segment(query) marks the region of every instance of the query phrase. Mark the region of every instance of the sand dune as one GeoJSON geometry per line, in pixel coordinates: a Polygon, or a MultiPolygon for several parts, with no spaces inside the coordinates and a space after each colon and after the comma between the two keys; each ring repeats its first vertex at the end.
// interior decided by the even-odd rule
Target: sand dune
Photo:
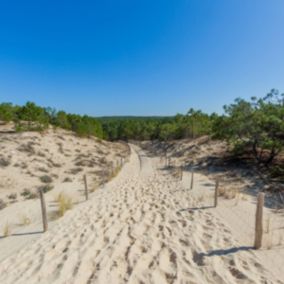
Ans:
{"type": "Polygon", "coordinates": [[[84,191],[83,175],[86,174],[90,192],[113,177],[120,166],[121,162],[126,161],[129,151],[128,146],[121,143],[111,143],[93,138],[78,138],[71,132],[60,129],[54,130],[50,129],[43,133],[30,132],[20,133],[14,133],[12,125],[9,129],[7,125],[0,127],[0,202],[0,261],[27,244],[31,240],[35,239],[42,230],[40,203],[37,197],[37,188],[44,189],[50,228],[53,226],[53,220],[58,218],[58,195],[63,194],[72,201],[74,207],[85,200],[84,191]],[[9,230],[9,238],[2,238],[7,226],[9,230]]]}
{"type": "MultiPolygon", "coordinates": [[[[23,195],[24,190],[35,192],[39,186],[52,186],[52,188],[59,184],[81,181],[84,173],[96,178],[98,183],[108,174],[101,171],[109,171],[113,168],[120,162],[121,157],[127,157],[127,147],[119,143],[111,143],[93,138],[78,138],[71,132],[60,129],[54,130],[51,129],[43,133],[32,132],[14,133],[1,133],[0,140],[0,198],[8,202],[7,195],[16,194],[15,200],[24,200],[23,195]]],[[[11,197],[9,201],[15,201],[11,197]]]]}
{"type": "Polygon", "coordinates": [[[162,160],[149,156],[133,145],[130,160],[124,167],[119,176],[105,186],[94,192],[89,201],[79,205],[59,220],[44,234],[40,234],[26,246],[0,263],[0,283],[142,283],[282,283],[281,261],[275,269],[266,266],[265,252],[256,252],[243,245],[243,241],[234,234],[234,230],[227,225],[228,217],[213,209],[197,210],[209,202],[213,187],[204,175],[196,175],[196,188],[189,192],[188,185],[189,176],[185,174],[182,181],[164,169],[162,160]],[[197,198],[202,191],[208,193],[208,200],[197,198]]]}

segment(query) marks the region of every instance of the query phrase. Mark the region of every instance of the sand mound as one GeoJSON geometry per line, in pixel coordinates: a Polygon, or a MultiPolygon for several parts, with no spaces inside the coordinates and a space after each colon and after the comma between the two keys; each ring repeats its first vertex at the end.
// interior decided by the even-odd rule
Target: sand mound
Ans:
{"type": "Polygon", "coordinates": [[[48,217],[50,222],[60,217],[68,209],[84,200],[84,188],[83,175],[86,174],[90,192],[94,191],[100,186],[115,176],[121,167],[122,163],[126,161],[129,155],[129,147],[121,143],[111,143],[92,138],[78,138],[71,132],[59,129],[55,130],[51,129],[43,133],[30,132],[16,133],[9,126],[5,125],[0,127],[0,172],[0,237],[8,234],[12,235],[8,241],[10,245],[6,246],[7,239],[0,240],[0,261],[24,245],[30,240],[38,236],[33,233],[42,231],[40,206],[37,189],[41,188],[45,193],[48,217]],[[19,240],[16,236],[23,236],[19,240]]]}
{"type": "Polygon", "coordinates": [[[0,199],[6,202],[13,202],[19,200],[23,200],[29,197],[28,191],[35,193],[39,187],[44,187],[47,191],[60,184],[67,182],[74,182],[81,181],[84,173],[96,179],[98,184],[105,179],[116,166],[120,164],[122,158],[125,158],[128,154],[127,146],[119,143],[110,143],[93,138],[78,138],[73,133],[62,130],[50,130],[42,134],[34,132],[14,133],[0,133],[0,199]]]}

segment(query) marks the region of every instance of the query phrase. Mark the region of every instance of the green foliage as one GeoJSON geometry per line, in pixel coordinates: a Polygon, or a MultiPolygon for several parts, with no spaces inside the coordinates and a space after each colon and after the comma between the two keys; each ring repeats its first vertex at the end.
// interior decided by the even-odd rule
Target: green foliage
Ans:
{"type": "Polygon", "coordinates": [[[75,131],[78,136],[85,137],[94,136],[112,141],[119,140],[155,140],[153,139],[168,140],[186,138],[190,137],[194,138],[205,134],[209,134],[211,130],[211,117],[205,114],[200,111],[196,111],[192,109],[185,115],[178,114],[174,117],[111,117],[95,118],[88,116],[82,116],[74,114],[70,114],[50,108],[44,108],[37,106],[31,102],[21,107],[15,106],[11,104],[4,104],[0,105],[0,119],[7,121],[16,121],[16,131],[41,131],[47,128],[49,124],[65,129],[75,131]]]}
{"type": "Polygon", "coordinates": [[[256,159],[260,164],[269,165],[278,154],[282,151],[284,144],[284,94],[280,95],[278,91],[273,89],[268,95],[261,99],[252,98],[250,102],[242,99],[236,99],[234,104],[224,107],[226,115],[215,120],[213,129],[217,137],[226,139],[234,145],[236,151],[240,153],[245,149],[249,147],[256,159]]]}
{"type": "Polygon", "coordinates": [[[0,105],[0,120],[6,122],[8,122],[14,120],[15,116],[15,107],[10,103],[3,103],[1,104],[0,105]]]}
{"type": "Polygon", "coordinates": [[[55,116],[53,120],[54,121],[54,125],[64,129],[71,129],[71,125],[69,119],[68,120],[68,115],[63,111],[59,111],[55,116]]]}
{"type": "Polygon", "coordinates": [[[78,136],[85,137],[94,136],[112,141],[119,140],[169,140],[187,138],[196,138],[203,135],[209,135],[213,134],[214,138],[225,139],[234,145],[234,150],[236,154],[241,154],[250,149],[257,161],[261,164],[269,165],[273,160],[283,149],[284,133],[284,95],[280,95],[278,91],[272,90],[266,97],[259,99],[254,98],[250,101],[240,99],[236,99],[234,103],[224,107],[225,115],[220,116],[214,113],[210,115],[204,113],[199,110],[190,109],[186,115],[178,114],[173,117],[107,117],[97,118],[66,113],[63,111],[57,111],[51,108],[42,108],[30,102],[21,107],[6,103],[0,104],[0,120],[5,121],[16,121],[16,130],[21,131],[28,130],[41,131],[47,128],[49,124],[65,129],[74,131],[78,136]]]}
{"type": "Polygon", "coordinates": [[[41,175],[40,180],[44,183],[51,183],[52,182],[52,178],[50,176],[46,175],[42,176],[41,175]]]}
{"type": "Polygon", "coordinates": [[[160,126],[159,137],[162,140],[166,140],[164,141],[171,140],[179,137],[178,133],[179,129],[178,130],[178,125],[174,123],[165,123],[160,126]]]}
{"type": "Polygon", "coordinates": [[[43,130],[47,128],[49,123],[49,119],[48,115],[44,109],[38,106],[31,102],[27,102],[23,107],[19,107],[16,112],[16,119],[15,119],[18,131],[24,130],[35,131],[39,131],[43,130]]]}
{"type": "Polygon", "coordinates": [[[153,139],[167,140],[178,139],[192,137],[190,138],[198,137],[205,134],[210,134],[211,128],[211,117],[199,111],[195,111],[191,109],[187,115],[178,114],[174,117],[126,117],[100,118],[102,125],[104,134],[104,138],[111,140],[155,140],[153,139]]]}
{"type": "Polygon", "coordinates": [[[27,102],[24,106],[20,107],[18,106],[14,106],[9,103],[4,103],[0,105],[0,120],[7,122],[10,121],[14,121],[16,124],[16,131],[42,131],[48,128],[49,124],[53,125],[56,127],[58,127],[76,132],[78,136],[95,136],[99,138],[103,138],[103,132],[101,124],[98,120],[92,117],[76,115],[72,114],[68,114],[63,111],[58,112],[54,109],[50,108],[43,108],[38,106],[31,102],[27,102]]]}
{"type": "Polygon", "coordinates": [[[96,119],[90,117],[84,116],[81,121],[76,124],[74,130],[79,136],[88,136],[97,135],[98,137],[102,137],[103,135],[101,126],[96,120],[96,119]]]}
{"type": "Polygon", "coordinates": [[[157,139],[159,131],[159,126],[172,118],[148,117],[142,117],[144,118],[138,117],[114,117],[112,118],[100,118],[101,123],[103,128],[104,138],[112,141],[117,140],[144,140],[157,139]]]}

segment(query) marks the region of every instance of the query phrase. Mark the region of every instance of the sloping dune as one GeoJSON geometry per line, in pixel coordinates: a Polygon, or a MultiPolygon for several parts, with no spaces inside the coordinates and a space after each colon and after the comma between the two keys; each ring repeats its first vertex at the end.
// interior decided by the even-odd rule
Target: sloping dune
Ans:
{"type": "MultiPolygon", "coordinates": [[[[20,200],[24,199],[22,193],[25,189],[34,192],[38,187],[46,185],[55,186],[62,183],[82,180],[83,173],[96,177],[98,183],[118,164],[120,163],[122,158],[127,156],[127,146],[119,143],[111,143],[99,140],[95,138],[78,138],[71,132],[60,129],[54,130],[51,129],[43,133],[32,132],[14,133],[0,133],[0,198],[9,201],[6,199],[7,195],[18,194],[16,200],[20,200]]],[[[10,201],[15,199],[10,198],[10,201]]]]}

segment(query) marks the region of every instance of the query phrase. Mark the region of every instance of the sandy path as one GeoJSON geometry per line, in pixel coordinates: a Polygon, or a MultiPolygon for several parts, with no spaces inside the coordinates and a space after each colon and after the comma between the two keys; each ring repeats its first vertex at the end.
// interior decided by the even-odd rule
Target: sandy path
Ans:
{"type": "Polygon", "coordinates": [[[198,199],[186,189],[184,183],[170,175],[168,171],[162,170],[159,159],[148,157],[142,152],[133,146],[130,161],[124,167],[120,175],[113,181],[93,194],[90,201],[80,205],[68,213],[47,232],[19,251],[0,263],[0,283],[105,283],[266,283],[282,283],[269,271],[265,269],[253,251],[245,249],[229,250],[240,247],[230,231],[213,210],[187,210],[200,205],[198,199]]]}

